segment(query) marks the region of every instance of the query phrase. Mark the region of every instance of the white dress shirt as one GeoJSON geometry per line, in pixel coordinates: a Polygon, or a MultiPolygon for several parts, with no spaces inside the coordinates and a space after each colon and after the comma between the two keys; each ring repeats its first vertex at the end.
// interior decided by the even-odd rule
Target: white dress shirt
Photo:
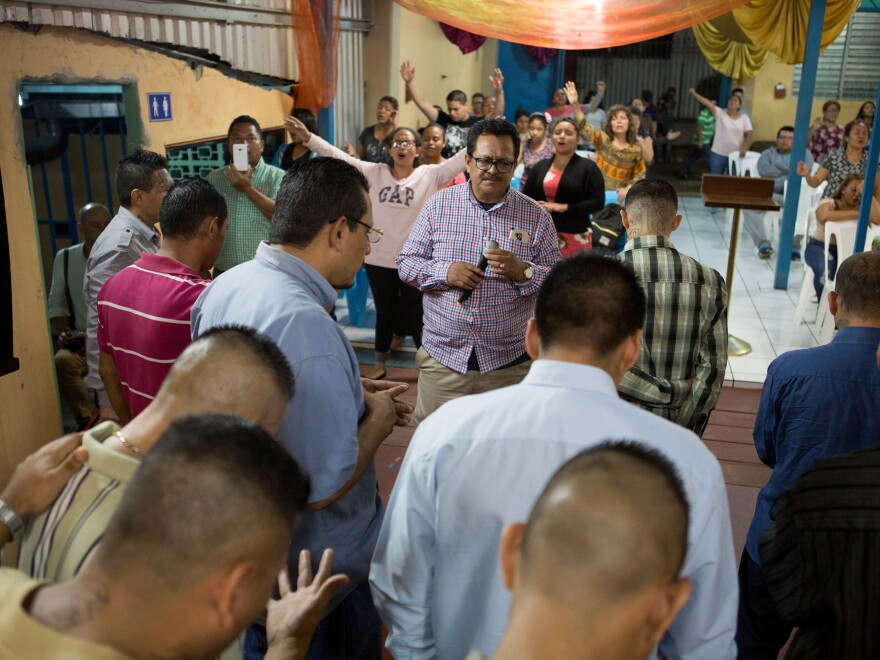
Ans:
{"type": "Polygon", "coordinates": [[[693,580],[692,596],[659,645],[666,657],[722,660],[734,657],[738,594],[735,559],[725,483],[717,460],[693,433],[619,399],[612,377],[598,368],[557,361],[538,360],[520,385],[450,401],[420,424],[409,447],[390,500],[371,567],[370,578],[374,601],[390,631],[387,646],[397,659],[426,658],[461,660],[471,651],[494,652],[505,628],[511,597],[503,585],[498,564],[500,532],[507,523],[526,520],[537,497],[555,471],[577,452],[607,440],[634,440],[659,451],[677,467],[691,508],[687,552],[682,575],[693,580]]]}

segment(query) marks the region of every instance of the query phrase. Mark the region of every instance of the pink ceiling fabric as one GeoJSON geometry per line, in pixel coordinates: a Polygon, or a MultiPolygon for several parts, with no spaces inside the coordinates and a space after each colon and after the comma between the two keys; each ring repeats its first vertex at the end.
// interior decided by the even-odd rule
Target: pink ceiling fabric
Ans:
{"type": "Polygon", "coordinates": [[[472,33],[527,45],[572,50],[604,48],[638,42],[682,30],[724,14],[746,4],[747,0],[450,0],[395,0],[400,6],[435,20],[472,33]]]}

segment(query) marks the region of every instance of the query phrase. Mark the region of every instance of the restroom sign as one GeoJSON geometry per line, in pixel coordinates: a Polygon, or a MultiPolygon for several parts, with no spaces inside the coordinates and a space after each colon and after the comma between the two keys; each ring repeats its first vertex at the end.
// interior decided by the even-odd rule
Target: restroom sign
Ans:
{"type": "Polygon", "coordinates": [[[167,121],[171,121],[173,118],[171,100],[171,93],[147,93],[148,100],[149,116],[151,122],[167,121]]]}

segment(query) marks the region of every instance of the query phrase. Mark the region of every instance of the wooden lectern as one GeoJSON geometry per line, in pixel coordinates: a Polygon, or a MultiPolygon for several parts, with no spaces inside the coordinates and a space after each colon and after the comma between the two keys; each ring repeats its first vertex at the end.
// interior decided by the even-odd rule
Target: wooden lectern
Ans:
{"type": "MultiPolygon", "coordinates": [[[[731,303],[731,295],[740,222],[740,209],[767,211],[778,211],[781,207],[773,200],[774,180],[770,178],[760,178],[703,174],[701,185],[701,196],[706,207],[725,208],[733,208],[733,220],[731,230],[726,281],[727,291],[728,316],[731,303]]],[[[739,356],[751,353],[751,346],[743,340],[728,334],[728,356],[739,356]]]]}

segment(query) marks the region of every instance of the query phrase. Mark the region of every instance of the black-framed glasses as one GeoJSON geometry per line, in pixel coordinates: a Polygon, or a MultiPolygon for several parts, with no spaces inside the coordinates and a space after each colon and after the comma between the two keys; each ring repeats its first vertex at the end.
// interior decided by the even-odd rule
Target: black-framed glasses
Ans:
{"type": "Polygon", "coordinates": [[[357,223],[367,228],[366,234],[369,242],[374,244],[379,242],[382,236],[384,236],[384,231],[367,224],[359,220],[353,220],[357,223]]]}
{"type": "Polygon", "coordinates": [[[495,160],[487,158],[474,158],[477,168],[482,171],[488,171],[494,165],[498,173],[505,174],[511,172],[515,164],[515,162],[511,160],[495,160]]]}
{"type": "Polygon", "coordinates": [[[405,140],[403,141],[392,141],[390,144],[391,148],[396,148],[407,149],[411,147],[415,146],[415,142],[405,140]]]}

